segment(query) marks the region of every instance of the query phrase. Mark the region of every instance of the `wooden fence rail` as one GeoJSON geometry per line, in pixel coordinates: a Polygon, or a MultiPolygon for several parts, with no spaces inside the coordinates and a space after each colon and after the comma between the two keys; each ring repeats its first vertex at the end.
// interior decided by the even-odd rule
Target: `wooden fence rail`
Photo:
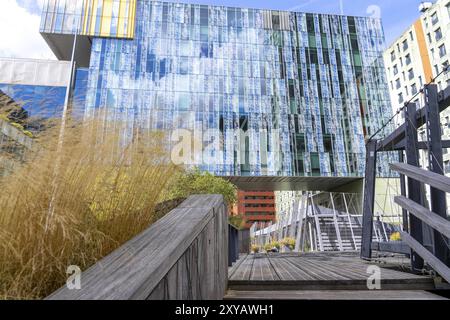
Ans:
{"type": "MultiPolygon", "coordinates": [[[[450,222],[436,213],[428,209],[416,202],[403,196],[396,196],[395,202],[415,217],[438,232],[444,242],[450,235],[450,222]]],[[[450,178],[443,175],[428,171],[418,167],[403,163],[396,163],[390,165],[392,169],[407,177],[418,182],[427,184],[442,191],[450,192],[450,178]]],[[[413,236],[403,231],[401,235],[404,242],[416,253],[423,259],[438,273],[450,284],[450,268],[433,253],[426,249],[421,242],[417,241],[413,236]]],[[[448,257],[443,257],[444,260],[448,257]]]]}
{"type": "Polygon", "coordinates": [[[80,290],[70,290],[65,286],[51,295],[46,299],[59,300],[142,300],[181,299],[193,300],[210,299],[222,299],[226,291],[228,278],[228,234],[227,209],[222,196],[218,195],[196,195],[189,198],[179,206],[146,230],[82,273],[80,290]]]}

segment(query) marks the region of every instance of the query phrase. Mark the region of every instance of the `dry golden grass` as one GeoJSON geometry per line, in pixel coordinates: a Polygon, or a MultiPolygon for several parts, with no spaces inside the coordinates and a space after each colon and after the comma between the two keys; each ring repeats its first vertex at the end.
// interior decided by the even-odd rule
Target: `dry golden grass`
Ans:
{"type": "Polygon", "coordinates": [[[76,125],[69,121],[64,132],[63,144],[58,143],[61,130],[56,126],[38,138],[39,149],[27,155],[25,163],[17,168],[13,173],[0,181],[0,299],[38,299],[46,296],[64,284],[67,277],[66,270],[69,265],[77,265],[83,270],[149,226],[156,218],[154,212],[156,204],[161,200],[168,185],[179,169],[171,164],[163,147],[164,136],[136,131],[126,138],[123,134],[126,123],[115,123],[113,127],[104,127],[99,119],[76,125]]]}

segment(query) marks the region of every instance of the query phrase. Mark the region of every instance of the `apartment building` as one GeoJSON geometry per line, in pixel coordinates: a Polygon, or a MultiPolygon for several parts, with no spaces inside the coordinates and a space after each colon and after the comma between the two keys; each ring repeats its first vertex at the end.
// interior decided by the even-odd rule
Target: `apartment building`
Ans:
{"type": "Polygon", "coordinates": [[[248,191],[238,190],[238,201],[237,205],[235,209],[235,214],[242,215],[245,221],[245,228],[250,228],[252,224],[256,222],[269,224],[271,222],[276,222],[276,216],[275,193],[272,191],[248,191]]]}
{"type": "MultiPolygon", "coordinates": [[[[395,41],[388,48],[384,54],[385,64],[393,111],[397,112],[405,103],[411,100],[420,102],[423,97],[418,93],[424,84],[428,83],[434,79],[440,91],[450,85],[450,73],[441,73],[448,67],[450,59],[450,0],[439,0],[434,3],[428,2],[422,3],[419,7],[420,17],[395,41]]],[[[450,139],[450,110],[446,110],[441,115],[441,125],[444,139],[450,139]]],[[[444,164],[446,174],[450,173],[450,154],[444,149],[444,164]]],[[[394,120],[397,126],[404,122],[404,117],[402,113],[394,120]]],[[[419,131],[419,139],[426,140],[425,131],[419,131]]]]}

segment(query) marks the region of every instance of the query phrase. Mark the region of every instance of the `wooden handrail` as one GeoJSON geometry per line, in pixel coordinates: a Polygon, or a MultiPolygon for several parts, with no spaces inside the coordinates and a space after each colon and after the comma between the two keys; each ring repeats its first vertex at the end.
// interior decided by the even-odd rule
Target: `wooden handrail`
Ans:
{"type": "Polygon", "coordinates": [[[450,238],[450,221],[446,220],[435,213],[423,207],[419,204],[403,196],[397,196],[394,198],[394,202],[402,207],[402,208],[407,210],[411,214],[412,214],[430,226],[444,235],[448,238],[450,238]]]}
{"type": "Polygon", "coordinates": [[[448,282],[450,283],[450,268],[448,267],[417,241],[411,236],[407,233],[401,231],[401,236],[403,241],[405,242],[421,257],[440,275],[448,282]]]}
{"type": "Polygon", "coordinates": [[[73,290],[63,287],[51,295],[46,299],[65,300],[132,300],[177,299],[193,300],[200,299],[222,299],[225,292],[228,275],[228,227],[226,206],[222,195],[197,195],[190,197],[180,205],[139,235],[132,239],[81,274],[81,290],[73,290]]]}
{"type": "Polygon", "coordinates": [[[450,193],[450,178],[424,169],[403,163],[394,163],[390,164],[390,168],[408,177],[431,186],[447,193],[450,193]]]}

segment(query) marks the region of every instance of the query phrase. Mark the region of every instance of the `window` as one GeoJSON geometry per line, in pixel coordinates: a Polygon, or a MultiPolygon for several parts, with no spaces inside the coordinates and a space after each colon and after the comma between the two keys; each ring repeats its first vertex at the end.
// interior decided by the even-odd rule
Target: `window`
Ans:
{"type": "Polygon", "coordinates": [[[391,61],[394,61],[396,58],[395,51],[392,51],[391,54],[391,61]]]}
{"type": "Polygon", "coordinates": [[[423,80],[421,76],[418,77],[419,81],[419,86],[422,87],[423,85],[423,80]]]}
{"type": "Polygon", "coordinates": [[[449,17],[450,17],[450,1],[446,6],[449,17]]]}
{"type": "Polygon", "coordinates": [[[439,22],[439,19],[437,13],[438,12],[434,12],[431,17],[432,24],[434,25],[439,22]]]}
{"type": "Polygon", "coordinates": [[[413,32],[411,31],[409,32],[410,40],[413,41],[414,41],[414,39],[413,32]]]}
{"type": "Polygon", "coordinates": [[[398,103],[400,103],[400,104],[404,102],[403,94],[401,93],[399,93],[398,96],[398,103]]]}
{"type": "Polygon", "coordinates": [[[439,55],[441,58],[445,56],[446,54],[446,49],[444,44],[442,44],[439,48],[439,55]]]}
{"type": "Polygon", "coordinates": [[[403,51],[406,51],[408,48],[408,44],[407,40],[404,40],[402,45],[403,49],[403,51]]]}
{"type": "Polygon", "coordinates": [[[411,80],[414,78],[414,72],[412,68],[409,70],[408,71],[408,79],[411,80]]]}
{"type": "Polygon", "coordinates": [[[400,56],[400,64],[402,68],[403,66],[403,60],[400,56]]]}
{"type": "Polygon", "coordinates": [[[411,58],[410,54],[407,54],[405,57],[405,61],[406,65],[412,64],[411,63],[411,58]]]}
{"type": "Polygon", "coordinates": [[[409,95],[409,91],[408,86],[406,86],[404,87],[407,97],[409,95]]]}
{"type": "Polygon", "coordinates": [[[396,89],[398,89],[402,86],[401,85],[400,79],[396,79],[396,89]]]}
{"type": "MultiPolygon", "coordinates": [[[[443,68],[443,70],[448,69],[449,65],[449,61],[448,60],[446,61],[442,64],[443,68]]],[[[450,81],[450,78],[449,79],[450,81]]]]}
{"type": "Polygon", "coordinates": [[[441,28],[439,28],[435,30],[435,40],[438,41],[442,39],[442,33],[441,28]]]}
{"type": "Polygon", "coordinates": [[[432,43],[432,38],[430,33],[427,34],[428,42],[431,43],[432,43]]]}
{"type": "Polygon", "coordinates": [[[439,69],[438,65],[434,65],[435,75],[439,74],[439,69]]]}
{"type": "Polygon", "coordinates": [[[393,70],[394,75],[397,75],[398,73],[398,69],[397,65],[394,65],[393,70]]]}
{"type": "Polygon", "coordinates": [[[417,86],[415,83],[411,85],[411,94],[414,95],[418,92],[417,87],[417,86]]]}

